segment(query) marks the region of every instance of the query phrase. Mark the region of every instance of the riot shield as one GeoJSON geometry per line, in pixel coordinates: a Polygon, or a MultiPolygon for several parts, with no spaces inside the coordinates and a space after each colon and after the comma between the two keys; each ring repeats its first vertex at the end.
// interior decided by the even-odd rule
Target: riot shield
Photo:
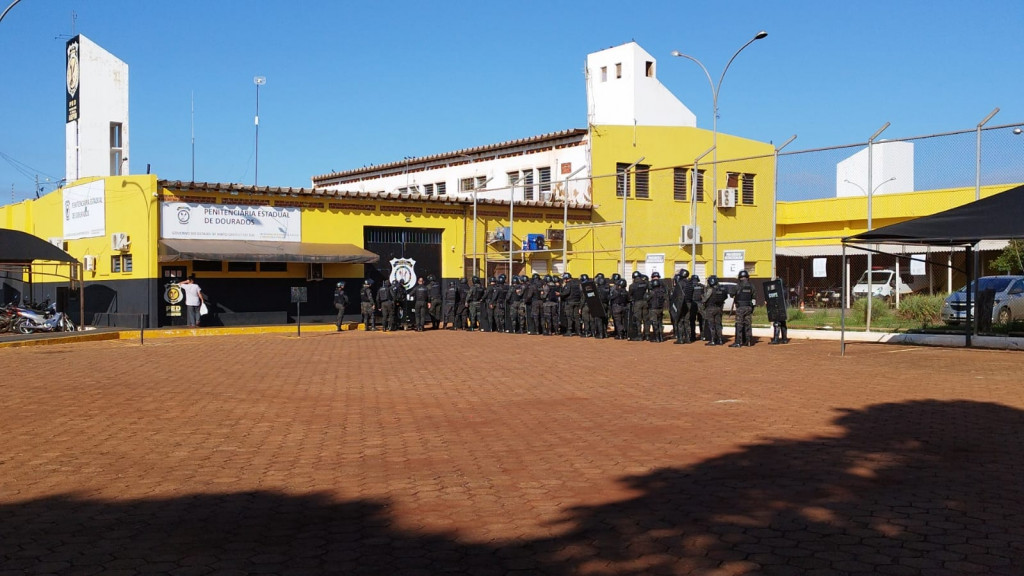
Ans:
{"type": "Polygon", "coordinates": [[[763,290],[765,298],[768,320],[772,322],[786,322],[787,319],[784,288],[781,279],[770,280],[763,282],[763,290]]]}
{"type": "Polygon", "coordinates": [[[597,291],[596,283],[591,279],[581,283],[581,288],[585,306],[589,309],[592,318],[596,319],[605,317],[604,309],[597,291]]]}

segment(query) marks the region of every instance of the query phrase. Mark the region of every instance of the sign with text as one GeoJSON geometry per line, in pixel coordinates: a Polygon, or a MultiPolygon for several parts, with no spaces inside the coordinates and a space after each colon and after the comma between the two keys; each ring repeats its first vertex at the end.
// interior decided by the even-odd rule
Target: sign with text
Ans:
{"type": "Polygon", "coordinates": [[[165,202],[161,204],[161,238],[272,241],[301,242],[301,208],[277,207],[258,205],[223,205],[199,203],[165,202]]]}
{"type": "Polygon", "coordinates": [[[664,266],[665,258],[665,253],[657,254],[649,254],[646,255],[645,266],[645,273],[649,276],[654,272],[658,272],[663,278],[665,274],[664,266]]]}
{"type": "Polygon", "coordinates": [[[910,262],[910,274],[914,276],[922,276],[926,275],[926,255],[916,255],[911,257],[910,262]]]}
{"type": "Polygon", "coordinates": [[[63,215],[63,239],[76,239],[105,236],[105,185],[103,180],[98,180],[81,185],[64,188],[62,193],[63,215]]]}
{"type": "Polygon", "coordinates": [[[723,250],[723,272],[722,276],[725,278],[736,278],[740,271],[744,270],[745,266],[745,250],[723,250]]]}
{"type": "Polygon", "coordinates": [[[826,266],[827,258],[821,257],[819,258],[815,258],[812,260],[813,270],[813,277],[818,278],[822,278],[827,277],[827,270],[826,266]]]}

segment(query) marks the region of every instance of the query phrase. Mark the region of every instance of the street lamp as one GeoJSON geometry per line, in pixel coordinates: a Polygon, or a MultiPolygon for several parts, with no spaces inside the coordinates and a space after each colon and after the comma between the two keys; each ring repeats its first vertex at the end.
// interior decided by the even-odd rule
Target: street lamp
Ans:
{"type": "Polygon", "coordinates": [[[563,230],[562,245],[563,243],[562,256],[563,272],[567,271],[567,249],[568,235],[567,231],[568,227],[568,187],[572,178],[584,170],[588,166],[584,165],[566,177],[563,192],[563,230]]]}
{"type": "Polygon", "coordinates": [[[641,162],[645,159],[644,155],[622,171],[622,179],[623,187],[622,193],[623,199],[623,208],[621,230],[621,253],[622,277],[626,277],[627,273],[626,268],[626,225],[627,205],[626,201],[629,195],[629,188],[628,173],[632,170],[641,162]]]}
{"type": "Polygon", "coordinates": [[[258,186],[258,152],[259,130],[259,87],[266,84],[266,78],[263,76],[255,76],[253,80],[256,87],[256,110],[254,122],[255,124],[255,161],[254,182],[254,186],[258,186]]]}
{"type": "Polygon", "coordinates": [[[680,52],[676,50],[671,53],[672,56],[686,58],[698,64],[705,74],[708,80],[712,91],[713,99],[713,157],[712,162],[714,166],[712,176],[712,184],[714,195],[712,200],[713,210],[713,273],[717,275],[717,263],[718,259],[717,248],[717,172],[719,167],[717,163],[717,121],[719,114],[718,100],[720,89],[726,73],[732,62],[744,49],[755,41],[767,37],[767,32],[762,30],[737,50],[732,56],[723,70],[717,85],[713,82],[710,74],[702,62],[696,58],[680,52]]]}
{"type": "MultiPolygon", "coordinates": [[[[898,178],[892,177],[882,182],[873,188],[872,193],[873,194],[886,183],[894,181],[898,178]]],[[[854,186],[860,190],[866,196],[868,196],[864,188],[852,181],[848,179],[844,179],[844,182],[854,186]]]]}

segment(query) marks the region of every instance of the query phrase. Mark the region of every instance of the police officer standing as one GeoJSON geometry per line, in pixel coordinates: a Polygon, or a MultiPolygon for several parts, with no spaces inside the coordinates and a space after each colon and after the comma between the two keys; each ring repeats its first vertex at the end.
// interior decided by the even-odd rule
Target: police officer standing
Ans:
{"type": "Polygon", "coordinates": [[[407,290],[402,282],[397,280],[391,283],[392,295],[394,310],[392,317],[393,322],[391,328],[393,330],[399,330],[401,320],[398,313],[403,313],[405,319],[408,320],[408,314],[404,307],[407,300],[407,290]]]}
{"type": "Polygon", "coordinates": [[[464,277],[459,279],[458,290],[458,299],[456,307],[456,328],[459,330],[467,330],[469,315],[469,300],[471,288],[464,277]]]}
{"type": "Polygon", "coordinates": [[[333,296],[334,301],[334,305],[337,311],[336,327],[337,331],[341,331],[341,324],[342,326],[344,312],[347,305],[348,299],[344,291],[345,285],[345,281],[339,281],[336,285],[336,289],[333,296]]]}
{"type": "Polygon", "coordinates": [[[564,284],[562,288],[563,300],[567,322],[567,326],[565,336],[583,336],[583,334],[580,317],[580,309],[582,293],[580,286],[579,281],[573,279],[571,274],[567,272],[563,274],[564,284]]]}
{"type": "Polygon", "coordinates": [[[675,327],[675,344],[684,344],[692,341],[692,335],[690,323],[690,315],[693,305],[692,301],[693,297],[693,286],[689,279],[689,272],[684,269],[677,274],[676,283],[678,288],[677,305],[677,319],[675,327]]]}
{"type": "Polygon", "coordinates": [[[456,330],[456,310],[459,303],[459,289],[456,282],[453,280],[448,282],[443,301],[442,327],[451,330],[456,330]]]}
{"type": "Polygon", "coordinates": [[[628,338],[627,318],[629,307],[629,298],[627,288],[627,282],[620,277],[612,287],[609,294],[610,309],[614,326],[614,336],[616,340],[624,340],[628,338]]]}
{"type": "Polygon", "coordinates": [[[427,279],[427,284],[430,300],[430,318],[432,322],[433,329],[438,329],[440,325],[442,316],[442,293],[441,284],[432,273],[427,279]]]}
{"type": "Polygon", "coordinates": [[[430,302],[430,293],[429,288],[425,283],[423,277],[419,277],[411,293],[415,315],[415,329],[418,333],[424,331],[425,324],[429,316],[430,302]]]}
{"type": "Polygon", "coordinates": [[[634,333],[630,336],[630,340],[642,341],[647,339],[646,330],[646,321],[648,314],[648,300],[649,284],[645,276],[640,271],[634,271],[632,277],[633,281],[629,288],[629,298],[631,309],[630,330],[634,333]]]}
{"type": "Polygon", "coordinates": [[[390,280],[385,279],[381,287],[377,292],[377,303],[382,315],[382,328],[384,332],[394,329],[395,319],[395,311],[392,288],[390,280]]]}
{"type": "Polygon", "coordinates": [[[722,327],[722,308],[727,298],[728,294],[726,287],[718,282],[717,276],[713,275],[708,278],[708,288],[704,295],[705,307],[705,321],[710,331],[710,340],[706,345],[714,346],[723,344],[722,327]]]}
{"type": "Polygon", "coordinates": [[[607,338],[608,324],[610,305],[609,298],[611,289],[603,273],[599,273],[595,275],[595,289],[602,308],[603,315],[594,319],[594,337],[602,339],[607,338]]]}
{"type": "Polygon", "coordinates": [[[542,301],[543,313],[542,323],[538,326],[538,331],[544,335],[552,335],[558,332],[558,314],[560,298],[560,292],[556,285],[554,278],[549,275],[545,277],[545,281],[539,291],[539,299],[542,301]]]}
{"type": "Polygon", "coordinates": [[[478,330],[482,331],[481,315],[481,311],[484,293],[484,289],[482,285],[482,279],[474,275],[473,280],[473,284],[470,289],[470,293],[468,301],[469,309],[469,328],[471,331],[478,330]]]}
{"type": "Polygon", "coordinates": [[[551,276],[546,276],[543,280],[538,273],[534,273],[523,299],[527,302],[528,308],[527,332],[536,335],[542,334],[542,317],[546,298],[546,294],[541,293],[542,289],[551,280],[551,276]]]}
{"type": "Polygon", "coordinates": [[[506,332],[508,286],[506,283],[506,274],[500,274],[495,285],[492,302],[492,329],[497,332],[506,332]]]}
{"type": "Polygon", "coordinates": [[[660,273],[653,271],[648,298],[648,319],[647,323],[650,329],[649,341],[659,343],[664,342],[663,312],[668,298],[666,289],[662,284],[660,277],[660,273]]]}
{"type": "Polygon", "coordinates": [[[508,304],[510,322],[509,331],[513,333],[521,334],[526,332],[526,326],[527,310],[524,298],[525,298],[527,280],[525,276],[513,277],[513,285],[509,291],[508,304]]]}
{"type": "Polygon", "coordinates": [[[361,319],[364,325],[364,330],[371,331],[375,331],[375,302],[372,287],[373,279],[366,278],[360,293],[360,299],[361,319]]]}
{"type": "Polygon", "coordinates": [[[735,288],[734,300],[735,306],[735,333],[734,342],[729,347],[753,346],[752,326],[751,322],[755,300],[754,288],[749,281],[749,273],[745,270],[741,270],[738,274],[738,282],[735,288]]]}
{"type": "Polygon", "coordinates": [[[689,313],[689,325],[691,337],[691,342],[695,342],[699,338],[704,340],[708,340],[709,333],[705,324],[705,309],[704,298],[706,290],[704,284],[701,283],[699,276],[693,275],[691,278],[691,305],[689,313]],[[699,335],[697,330],[699,326],[699,335]]]}

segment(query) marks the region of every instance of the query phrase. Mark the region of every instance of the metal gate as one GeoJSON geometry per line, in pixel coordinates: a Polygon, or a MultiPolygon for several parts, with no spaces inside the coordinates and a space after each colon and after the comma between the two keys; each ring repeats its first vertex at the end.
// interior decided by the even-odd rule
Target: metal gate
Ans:
{"type": "Polygon", "coordinates": [[[442,229],[433,229],[378,227],[365,227],[364,232],[364,248],[381,256],[378,263],[365,265],[365,277],[372,278],[377,286],[390,275],[392,267],[391,260],[396,259],[411,259],[415,261],[414,271],[417,277],[433,274],[441,280],[442,260],[441,252],[442,242],[442,229]]]}

